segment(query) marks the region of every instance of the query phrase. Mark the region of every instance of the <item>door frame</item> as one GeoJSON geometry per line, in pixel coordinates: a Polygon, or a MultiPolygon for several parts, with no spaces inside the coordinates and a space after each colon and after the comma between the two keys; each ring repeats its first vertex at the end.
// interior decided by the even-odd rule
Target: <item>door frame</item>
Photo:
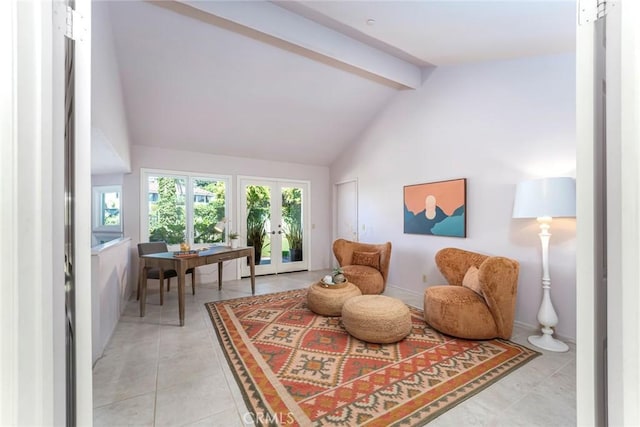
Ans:
{"type": "MultiPolygon", "coordinates": [[[[576,267],[577,289],[576,383],[577,425],[599,425],[602,411],[606,411],[606,421],[611,425],[638,425],[640,418],[637,402],[640,394],[638,358],[640,353],[637,331],[640,324],[637,308],[640,298],[637,282],[638,271],[640,216],[639,210],[640,180],[638,173],[640,158],[637,141],[640,130],[637,119],[640,108],[638,96],[640,57],[638,53],[638,31],[636,23],[640,16],[639,3],[631,2],[612,2],[606,25],[607,56],[614,53],[620,56],[607,64],[607,96],[617,108],[608,110],[605,124],[608,142],[618,150],[608,169],[617,173],[616,179],[624,183],[617,194],[609,194],[606,213],[610,221],[617,221],[620,228],[607,228],[606,242],[597,241],[594,230],[602,226],[595,214],[597,207],[594,163],[596,138],[594,123],[596,89],[595,60],[596,24],[592,20],[578,23],[576,37],[576,66],[577,212],[577,263],[576,267]],[[598,360],[594,348],[602,344],[596,332],[595,307],[597,303],[596,284],[601,280],[595,273],[594,265],[598,262],[594,248],[604,244],[609,255],[607,270],[609,286],[607,290],[608,308],[607,329],[607,366],[598,360]],[[608,397],[605,405],[597,399],[597,386],[602,370],[606,368],[608,397]]],[[[579,1],[578,5],[595,9],[595,2],[579,1]]]]}
{"type": "MultiPolygon", "coordinates": [[[[0,67],[0,104],[7,113],[0,116],[0,165],[3,172],[0,182],[3,196],[9,208],[0,210],[0,234],[3,242],[0,259],[3,275],[3,295],[0,301],[2,356],[0,360],[0,425],[65,425],[67,421],[65,387],[64,268],[63,264],[64,206],[62,150],[64,146],[64,38],[59,7],[65,2],[8,0],[0,3],[0,49],[5,55],[0,67]]],[[[75,276],[78,283],[91,284],[91,187],[90,159],[91,68],[91,0],[76,0],[75,9],[84,19],[85,36],[76,43],[75,59],[76,63],[75,87],[76,101],[75,132],[77,142],[75,175],[76,179],[75,234],[76,253],[75,276]]],[[[92,384],[91,305],[91,286],[78,286],[76,290],[76,380],[77,394],[75,419],[78,425],[91,425],[93,419],[92,384]]]]}
{"type": "Polygon", "coordinates": [[[334,183],[333,188],[333,240],[337,240],[335,239],[338,238],[338,186],[341,185],[353,182],[355,185],[355,236],[350,240],[359,241],[359,223],[358,200],[358,178],[353,178],[334,183]]]}
{"type": "MultiPolygon", "coordinates": [[[[278,188],[279,196],[282,184],[298,184],[306,186],[306,196],[303,192],[303,209],[302,213],[303,227],[303,261],[289,263],[285,265],[280,262],[273,264],[275,267],[275,271],[261,272],[260,266],[256,264],[256,275],[276,274],[297,271],[308,271],[309,269],[311,254],[310,233],[311,209],[311,182],[307,180],[292,179],[286,178],[260,177],[244,175],[237,175],[237,182],[236,212],[237,212],[236,224],[240,225],[237,230],[241,235],[243,239],[246,239],[246,219],[242,217],[246,207],[243,207],[244,181],[263,182],[268,182],[273,184],[274,188],[278,188]],[[295,268],[289,268],[279,269],[278,266],[290,266],[295,268]],[[302,268],[296,268],[293,266],[304,267],[302,268]]],[[[239,262],[237,268],[238,277],[249,276],[248,271],[246,266],[239,262]]],[[[278,259],[281,260],[281,250],[278,259]]]]}

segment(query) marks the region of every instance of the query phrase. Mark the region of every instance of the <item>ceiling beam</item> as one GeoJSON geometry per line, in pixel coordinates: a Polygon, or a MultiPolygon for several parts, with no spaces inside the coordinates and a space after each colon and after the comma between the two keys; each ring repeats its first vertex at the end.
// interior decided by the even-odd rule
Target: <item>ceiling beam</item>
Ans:
{"type": "Polygon", "coordinates": [[[413,89],[420,87],[422,83],[422,68],[403,60],[287,10],[269,2],[257,2],[235,1],[230,2],[181,0],[172,4],[168,2],[153,2],[159,5],[182,13],[189,12],[177,5],[184,5],[205,13],[218,19],[205,21],[215,24],[227,23],[223,27],[236,30],[243,33],[280,46],[320,61],[370,77],[395,87],[413,89]],[[235,28],[230,28],[229,24],[235,24],[235,28]]]}

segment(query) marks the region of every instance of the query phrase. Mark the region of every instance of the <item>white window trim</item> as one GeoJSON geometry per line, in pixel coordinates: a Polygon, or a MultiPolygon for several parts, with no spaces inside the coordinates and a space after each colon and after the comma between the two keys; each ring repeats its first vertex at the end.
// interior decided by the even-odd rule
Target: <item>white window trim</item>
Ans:
{"type": "Polygon", "coordinates": [[[93,209],[92,214],[93,222],[93,226],[92,228],[94,232],[123,232],[123,208],[122,203],[123,199],[122,194],[122,185],[111,185],[109,186],[93,186],[93,204],[92,202],[93,209]],[[120,220],[118,225],[103,225],[101,220],[102,218],[102,199],[101,195],[104,193],[111,193],[115,192],[119,193],[120,205],[120,220]]]}

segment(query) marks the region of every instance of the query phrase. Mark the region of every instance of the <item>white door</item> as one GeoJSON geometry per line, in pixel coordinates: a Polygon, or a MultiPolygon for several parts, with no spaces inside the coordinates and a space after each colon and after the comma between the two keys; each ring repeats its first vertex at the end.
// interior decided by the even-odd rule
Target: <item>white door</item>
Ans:
{"type": "MultiPolygon", "coordinates": [[[[239,178],[240,224],[239,228],[243,244],[256,247],[256,274],[260,275],[296,271],[308,270],[308,216],[308,183],[248,178],[239,178]]],[[[246,263],[242,263],[242,277],[249,276],[249,269],[246,263]]]]}
{"type": "Polygon", "coordinates": [[[336,238],[342,238],[354,241],[358,241],[357,189],[357,180],[353,180],[335,184],[336,215],[335,232],[336,238]]]}

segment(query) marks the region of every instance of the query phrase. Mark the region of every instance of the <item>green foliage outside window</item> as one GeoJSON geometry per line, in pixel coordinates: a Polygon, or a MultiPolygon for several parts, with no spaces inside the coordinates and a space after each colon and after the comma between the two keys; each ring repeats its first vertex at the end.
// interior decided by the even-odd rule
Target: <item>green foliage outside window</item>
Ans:
{"type": "MultiPolygon", "coordinates": [[[[158,177],[150,179],[157,181],[157,197],[149,197],[149,241],[164,241],[170,244],[178,244],[186,240],[186,225],[185,180],[181,178],[158,177]]],[[[224,234],[215,230],[214,226],[226,216],[225,181],[194,180],[194,189],[202,189],[199,196],[193,204],[194,243],[205,243],[224,242],[224,234]]],[[[266,186],[247,186],[247,244],[256,247],[259,252],[268,245],[266,227],[270,217],[271,196],[266,186]]],[[[302,249],[302,192],[300,188],[283,188],[282,195],[283,230],[289,246],[293,249],[302,249]]]]}
{"type": "Polygon", "coordinates": [[[301,250],[303,245],[302,209],[302,192],[300,188],[286,188],[282,190],[282,211],[284,226],[284,230],[285,236],[289,244],[290,249],[297,250],[301,250]]]}
{"type": "Polygon", "coordinates": [[[208,202],[200,202],[194,203],[194,228],[195,234],[194,239],[194,243],[208,243],[223,242],[225,236],[224,232],[219,232],[214,229],[214,226],[225,217],[225,184],[222,180],[213,182],[200,180],[195,182],[196,186],[204,189],[214,194],[214,198],[208,202]]]}
{"type": "Polygon", "coordinates": [[[266,223],[270,218],[270,194],[267,187],[251,185],[247,187],[246,192],[247,214],[247,245],[255,247],[256,254],[260,254],[266,243],[267,238],[266,227],[266,223]]]}
{"type": "MultiPolygon", "coordinates": [[[[164,177],[157,177],[157,187],[158,195],[157,200],[150,202],[149,217],[149,241],[164,241],[168,244],[178,244],[187,240],[186,235],[186,227],[185,184],[184,179],[164,177]]],[[[214,230],[214,225],[225,217],[225,181],[195,180],[193,187],[205,190],[207,202],[193,202],[194,243],[211,243],[224,241],[224,234],[214,230]]]]}
{"type": "Polygon", "coordinates": [[[301,213],[302,201],[302,190],[299,188],[284,188],[282,191],[282,214],[285,222],[296,222],[301,223],[301,219],[302,211],[301,213]]]}
{"type": "Polygon", "coordinates": [[[149,241],[164,241],[168,244],[176,244],[185,241],[185,215],[184,196],[178,197],[178,190],[181,180],[172,178],[158,177],[158,200],[152,207],[150,222],[149,241]]]}

